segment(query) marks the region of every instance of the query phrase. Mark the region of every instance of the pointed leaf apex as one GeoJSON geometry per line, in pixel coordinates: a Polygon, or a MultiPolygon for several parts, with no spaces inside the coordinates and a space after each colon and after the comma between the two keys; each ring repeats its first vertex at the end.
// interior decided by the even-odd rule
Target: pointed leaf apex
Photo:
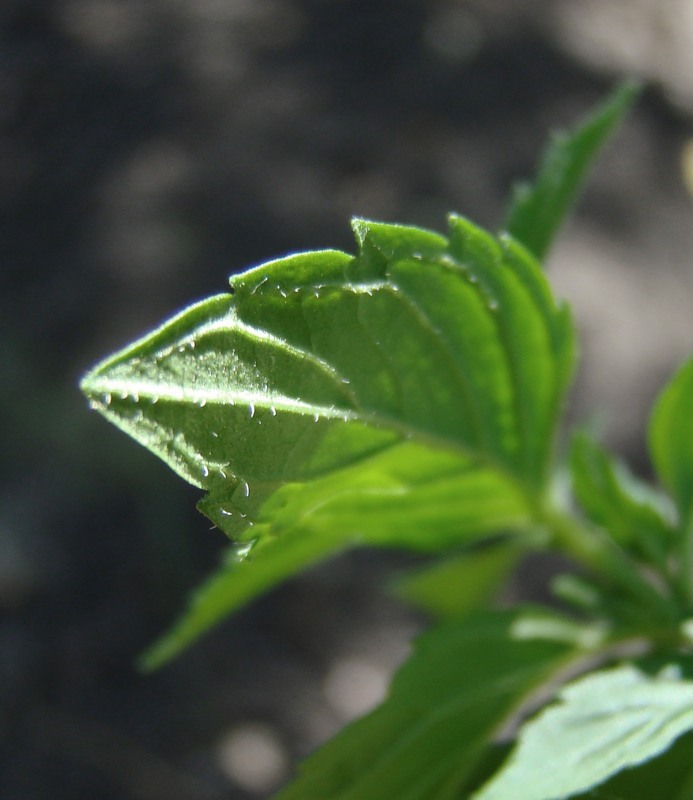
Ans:
{"type": "Polygon", "coordinates": [[[544,259],[569,208],[577,197],[588,169],[599,151],[607,141],[636,98],[640,86],[632,81],[620,86],[580,125],[570,132],[553,132],[549,138],[549,146],[546,151],[534,182],[512,192],[510,209],[505,222],[507,230],[540,260],[544,259]]]}
{"type": "Polygon", "coordinates": [[[351,227],[356,239],[360,252],[364,245],[371,223],[364,218],[358,217],[353,217],[351,221],[351,227]]]}
{"type": "Polygon", "coordinates": [[[351,223],[362,255],[370,250],[369,245],[382,257],[388,261],[410,258],[435,260],[447,249],[447,240],[439,234],[423,228],[398,224],[378,222],[359,218],[355,218],[351,223]]]}

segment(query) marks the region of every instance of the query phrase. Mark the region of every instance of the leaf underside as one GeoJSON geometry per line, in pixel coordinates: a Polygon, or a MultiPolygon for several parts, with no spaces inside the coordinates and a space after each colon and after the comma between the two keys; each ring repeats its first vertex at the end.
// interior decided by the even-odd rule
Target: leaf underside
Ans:
{"type": "Polygon", "coordinates": [[[568,310],[555,303],[537,262],[511,238],[496,239],[460,217],[450,217],[449,239],[421,229],[355,220],[354,227],[360,251],[355,258],[336,251],[309,252],[265,264],[233,278],[232,293],[214,296],[188,309],[145,338],[97,366],[81,383],[94,408],[169,464],[183,478],[207,492],[199,507],[240,546],[234,553],[251,551],[252,571],[234,558],[197,598],[188,618],[149,665],[168,657],[225,614],[308,563],[347,546],[367,544],[437,550],[497,532],[525,528],[545,486],[556,419],[573,365],[573,332],[568,310]]]}
{"type": "Polygon", "coordinates": [[[550,706],[522,728],[517,747],[504,767],[472,800],[564,800],[595,787],[626,768],[641,764],[665,752],[678,737],[693,729],[693,683],[667,673],[651,678],[630,664],[615,669],[593,673],[569,685],[560,692],[558,704],[550,706]]]}

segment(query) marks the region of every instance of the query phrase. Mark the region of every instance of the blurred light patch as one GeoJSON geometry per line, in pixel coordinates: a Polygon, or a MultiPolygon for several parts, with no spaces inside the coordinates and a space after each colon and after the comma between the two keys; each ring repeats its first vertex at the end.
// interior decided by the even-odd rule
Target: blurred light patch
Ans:
{"type": "Polygon", "coordinates": [[[288,776],[289,756],[280,738],[274,728],[264,723],[248,722],[233,728],[219,743],[217,751],[217,762],[224,773],[232,782],[246,790],[260,794],[275,790],[288,776]]]}
{"type": "Polygon", "coordinates": [[[137,3],[132,0],[71,0],[58,6],[59,22],[66,33],[82,46],[97,54],[124,57],[140,45],[142,36],[151,33],[151,21],[148,17],[146,4],[137,3]]]}
{"type": "Polygon", "coordinates": [[[424,31],[424,40],[427,47],[442,61],[454,64],[472,60],[482,49],[484,42],[484,31],[478,19],[467,9],[456,2],[436,9],[429,19],[424,31]]]}
{"type": "Polygon", "coordinates": [[[581,61],[600,71],[644,78],[660,85],[670,100],[690,113],[693,109],[693,0],[561,0],[553,5],[551,19],[560,45],[581,61]]]}
{"type": "Polygon", "coordinates": [[[355,718],[369,711],[385,697],[390,677],[389,671],[361,658],[349,657],[336,662],[325,678],[323,689],[325,696],[333,710],[346,720],[355,718]]]}

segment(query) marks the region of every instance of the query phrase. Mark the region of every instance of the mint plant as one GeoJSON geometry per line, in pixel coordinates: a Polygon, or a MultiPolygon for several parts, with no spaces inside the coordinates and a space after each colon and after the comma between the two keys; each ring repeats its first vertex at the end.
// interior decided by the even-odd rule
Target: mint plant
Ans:
{"type": "Polygon", "coordinates": [[[457,215],[450,215],[447,236],[412,227],[354,220],[357,255],[325,250],[284,257],[232,277],[230,291],[198,303],[94,368],[81,383],[92,407],[205,492],[198,506],[231,540],[225,564],[196,595],[180,622],[142,657],[145,670],[160,667],[226,615],[319,559],[356,546],[407,548],[437,556],[399,585],[402,596],[429,613],[433,621],[395,677],[382,705],[348,727],[304,763],[295,781],[277,795],[282,800],[559,800],[578,796],[611,800],[691,800],[693,786],[693,359],[674,376],[654,407],[648,441],[659,486],[642,481],[583,429],[558,442],[562,409],[575,365],[575,333],[568,305],[555,299],[540,264],[594,157],[638,93],[631,85],[619,88],[580,128],[551,142],[535,183],[516,191],[502,234],[496,237],[457,215]],[[575,570],[553,579],[557,605],[497,609],[493,598],[521,559],[531,552],[558,552],[574,560],[575,570]],[[556,490],[556,477],[569,469],[573,497],[556,490]]]}

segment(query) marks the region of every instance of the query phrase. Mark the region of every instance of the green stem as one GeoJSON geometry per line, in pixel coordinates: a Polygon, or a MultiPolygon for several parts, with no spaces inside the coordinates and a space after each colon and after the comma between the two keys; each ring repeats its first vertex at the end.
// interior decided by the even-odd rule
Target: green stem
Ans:
{"type": "Polygon", "coordinates": [[[663,623],[671,623],[677,621],[678,615],[676,604],[666,597],[642,575],[636,564],[619,548],[617,544],[594,529],[582,524],[576,519],[561,512],[549,509],[542,513],[542,519],[552,533],[556,544],[577,562],[619,587],[626,595],[637,601],[647,616],[663,623]]]}
{"type": "Polygon", "coordinates": [[[693,605],[693,515],[691,515],[687,523],[681,526],[680,565],[680,570],[677,576],[677,587],[683,604],[687,607],[693,605]]]}

